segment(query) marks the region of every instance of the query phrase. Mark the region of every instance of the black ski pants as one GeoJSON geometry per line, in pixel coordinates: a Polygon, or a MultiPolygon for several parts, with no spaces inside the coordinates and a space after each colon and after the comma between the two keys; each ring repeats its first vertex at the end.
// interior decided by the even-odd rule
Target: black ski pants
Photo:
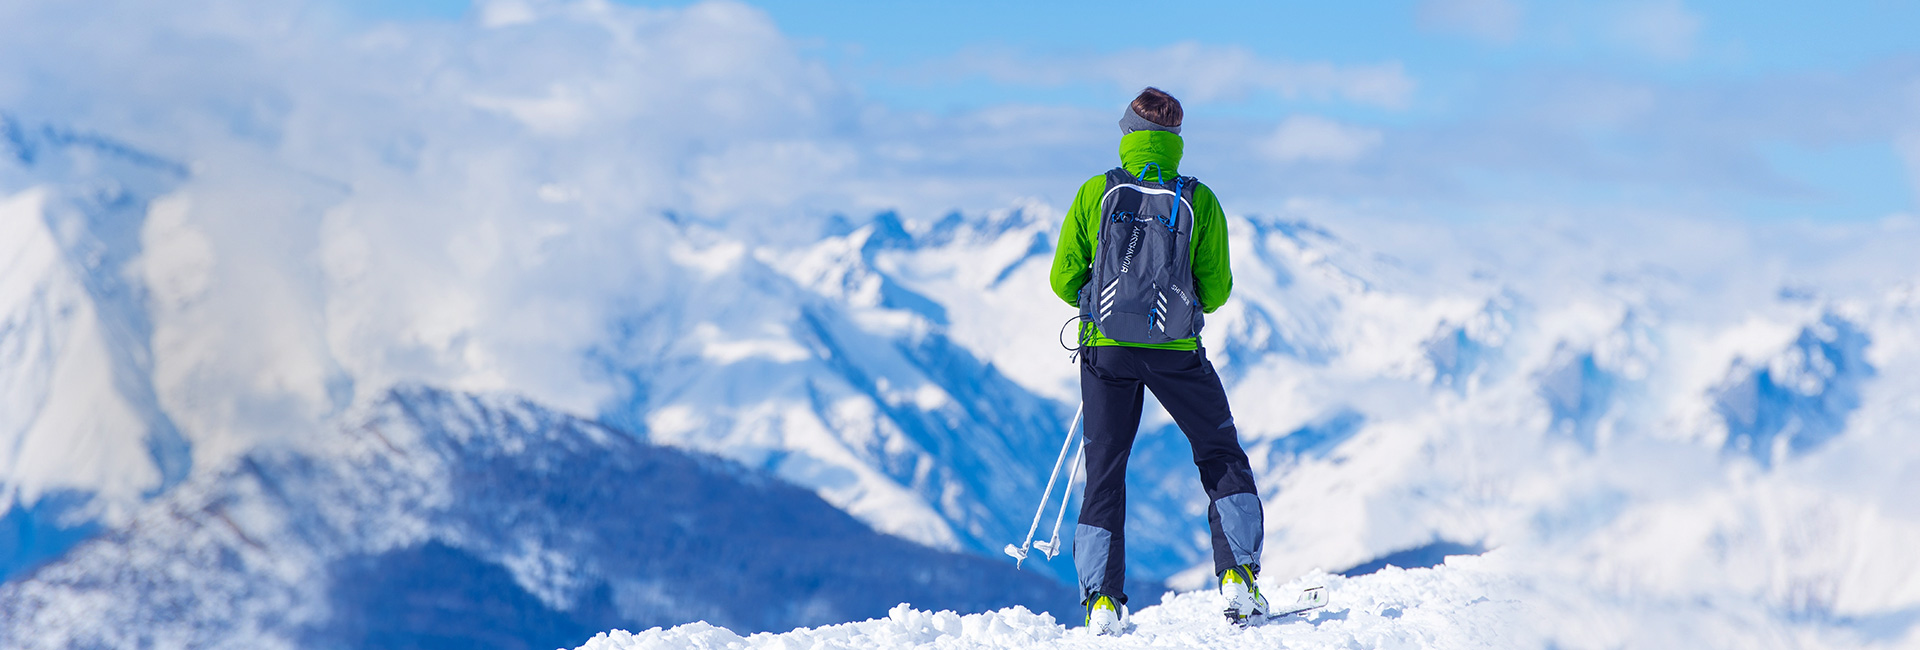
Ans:
{"type": "Polygon", "coordinates": [[[1124,602],[1125,550],[1126,468],[1141,419],[1145,390],[1151,390],[1190,441],[1194,461],[1210,503],[1208,511],[1216,576],[1239,563],[1258,565],[1264,530],[1262,511],[1247,456],[1240,445],[1222,383],[1202,349],[1187,351],[1111,346],[1091,346],[1082,350],[1081,379],[1086,445],[1086,484],[1076,532],[1074,554],[1083,600],[1096,591],[1124,602]]]}

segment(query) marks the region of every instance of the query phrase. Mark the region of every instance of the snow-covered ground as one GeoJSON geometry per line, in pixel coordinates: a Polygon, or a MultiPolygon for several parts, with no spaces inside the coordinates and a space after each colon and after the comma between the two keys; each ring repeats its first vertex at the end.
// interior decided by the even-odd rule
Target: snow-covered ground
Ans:
{"type": "Polygon", "coordinates": [[[1644,601],[1525,570],[1526,559],[1496,550],[1483,556],[1454,556],[1431,568],[1402,569],[1395,566],[1354,578],[1316,572],[1286,582],[1262,580],[1264,591],[1276,598],[1308,586],[1325,586],[1331,603],[1322,609],[1243,628],[1228,624],[1220,614],[1225,600],[1209,590],[1168,595],[1160,604],[1132,613],[1133,628],[1119,637],[1095,637],[1075,621],[1062,621],[1018,607],[969,615],[896,606],[885,618],[814,628],[743,636],[703,622],[633,633],[619,629],[598,635],[580,646],[580,650],[775,649],[792,648],[886,650],[935,647],[943,650],[1041,648],[1208,648],[1248,650],[1290,648],[1693,648],[1760,649],[1826,647],[1914,647],[1920,635],[1892,633],[1898,626],[1862,630],[1828,627],[1817,622],[1785,621],[1766,612],[1699,600],[1644,601]]]}

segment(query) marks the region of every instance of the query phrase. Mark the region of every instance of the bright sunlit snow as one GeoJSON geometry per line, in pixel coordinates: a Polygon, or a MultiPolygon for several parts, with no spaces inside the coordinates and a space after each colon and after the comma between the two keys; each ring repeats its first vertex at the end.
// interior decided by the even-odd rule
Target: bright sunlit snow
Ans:
{"type": "Polygon", "coordinates": [[[1119,637],[1093,637],[1075,621],[1062,621],[1018,607],[977,614],[919,610],[902,603],[883,618],[831,626],[743,636],[703,623],[633,632],[614,630],[587,641],[580,650],[664,650],[694,647],[718,649],[800,648],[889,650],[902,648],[983,649],[1048,648],[1474,648],[1608,647],[1785,648],[1893,641],[1872,632],[1850,633],[1800,627],[1773,619],[1767,612],[1734,608],[1707,601],[1650,601],[1627,599],[1561,576],[1530,573],[1525,560],[1498,550],[1484,557],[1456,556],[1437,567],[1408,570],[1394,567],[1351,579],[1317,572],[1286,582],[1261,580],[1270,597],[1294,594],[1303,586],[1324,585],[1331,593],[1328,607],[1244,628],[1229,625],[1220,614],[1225,600],[1211,592],[1181,593],[1132,615],[1133,629],[1119,637]]]}

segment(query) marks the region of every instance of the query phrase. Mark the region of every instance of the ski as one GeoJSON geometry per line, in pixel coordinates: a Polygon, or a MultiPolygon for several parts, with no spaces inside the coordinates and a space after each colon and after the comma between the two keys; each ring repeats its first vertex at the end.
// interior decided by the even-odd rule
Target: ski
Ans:
{"type": "Polygon", "coordinates": [[[1301,614],[1309,611],[1326,607],[1329,602],[1323,586],[1315,586],[1304,589],[1292,605],[1277,608],[1270,612],[1241,619],[1237,618],[1230,608],[1227,613],[1227,617],[1230,622],[1243,626],[1260,625],[1292,615],[1301,614]]]}
{"type": "Polygon", "coordinates": [[[1280,608],[1268,614],[1268,618],[1278,618],[1301,613],[1312,610],[1327,607],[1328,601],[1324,587],[1316,586],[1303,590],[1294,604],[1288,607],[1280,608]]]}

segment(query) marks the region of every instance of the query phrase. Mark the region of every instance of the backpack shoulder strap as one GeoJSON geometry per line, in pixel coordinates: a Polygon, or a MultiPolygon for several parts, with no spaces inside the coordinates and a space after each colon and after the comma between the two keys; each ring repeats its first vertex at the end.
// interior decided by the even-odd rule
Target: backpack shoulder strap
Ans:
{"type": "Polygon", "coordinates": [[[1103,222],[1111,210],[1114,190],[1121,185],[1136,183],[1136,179],[1122,167],[1116,167],[1105,173],[1105,186],[1099,208],[1103,222]]]}

